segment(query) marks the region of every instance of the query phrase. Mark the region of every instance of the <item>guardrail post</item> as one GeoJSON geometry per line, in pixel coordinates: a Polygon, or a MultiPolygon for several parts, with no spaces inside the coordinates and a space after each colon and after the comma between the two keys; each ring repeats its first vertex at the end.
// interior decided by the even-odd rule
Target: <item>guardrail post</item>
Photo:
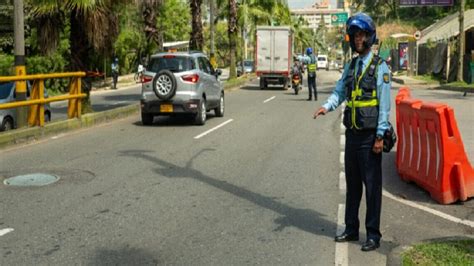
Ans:
{"type": "MultiPolygon", "coordinates": [[[[68,117],[69,119],[74,118],[80,118],[81,116],[81,110],[82,106],[80,97],[75,99],[71,99],[69,100],[68,109],[68,117]]],[[[69,94],[72,95],[80,95],[81,93],[81,78],[79,78],[75,77],[74,79],[73,77],[70,83],[69,94]]]]}
{"type": "MultiPolygon", "coordinates": [[[[35,104],[37,105],[32,105],[31,104],[28,118],[28,122],[29,126],[44,126],[44,104],[35,104]]],[[[34,81],[31,93],[31,100],[43,100],[44,98],[44,80],[40,79],[41,80],[36,80],[34,81]]]]}

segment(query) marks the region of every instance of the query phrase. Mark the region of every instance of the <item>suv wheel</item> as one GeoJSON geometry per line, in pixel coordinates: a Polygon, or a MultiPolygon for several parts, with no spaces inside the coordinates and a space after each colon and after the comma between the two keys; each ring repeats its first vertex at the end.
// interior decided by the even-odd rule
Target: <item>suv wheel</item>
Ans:
{"type": "Polygon", "coordinates": [[[13,129],[13,122],[11,118],[5,117],[7,118],[4,118],[0,127],[0,131],[8,131],[13,129]]]}
{"type": "Polygon", "coordinates": [[[198,110],[198,112],[195,117],[195,124],[198,125],[204,125],[206,121],[207,115],[206,104],[206,100],[204,99],[203,98],[200,102],[198,110]]]}
{"type": "Polygon", "coordinates": [[[172,98],[175,94],[177,85],[175,76],[174,75],[171,71],[167,70],[162,70],[156,74],[153,80],[153,89],[157,97],[163,100],[168,100],[172,98]]]}
{"type": "Polygon", "coordinates": [[[141,116],[143,126],[144,125],[152,125],[154,117],[152,114],[143,113],[142,111],[141,116]]]}
{"type": "Polygon", "coordinates": [[[219,105],[214,109],[216,117],[222,117],[224,116],[225,106],[224,94],[222,92],[219,101],[219,105]]]}

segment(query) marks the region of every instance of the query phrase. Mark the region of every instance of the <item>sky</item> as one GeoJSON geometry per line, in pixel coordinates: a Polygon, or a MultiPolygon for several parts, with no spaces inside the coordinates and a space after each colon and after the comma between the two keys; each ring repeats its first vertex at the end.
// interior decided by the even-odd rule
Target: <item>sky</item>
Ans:
{"type": "Polygon", "coordinates": [[[316,2],[316,0],[287,0],[290,9],[295,8],[302,8],[310,6],[316,2]]]}

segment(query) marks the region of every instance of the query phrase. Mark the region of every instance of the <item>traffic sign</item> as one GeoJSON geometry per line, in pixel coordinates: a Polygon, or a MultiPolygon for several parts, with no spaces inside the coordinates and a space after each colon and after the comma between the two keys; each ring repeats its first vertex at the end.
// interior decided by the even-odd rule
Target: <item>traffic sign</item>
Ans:
{"type": "Polygon", "coordinates": [[[348,18],[348,13],[346,12],[342,12],[340,13],[335,13],[331,15],[331,24],[333,25],[342,24],[346,23],[346,22],[348,18]]]}

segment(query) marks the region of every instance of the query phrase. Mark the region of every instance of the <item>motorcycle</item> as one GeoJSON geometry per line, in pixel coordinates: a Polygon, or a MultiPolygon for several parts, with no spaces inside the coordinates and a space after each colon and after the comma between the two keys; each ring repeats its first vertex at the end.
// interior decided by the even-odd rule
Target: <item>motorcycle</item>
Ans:
{"type": "Polygon", "coordinates": [[[294,73],[293,75],[292,73],[292,88],[295,92],[295,95],[298,95],[299,90],[301,90],[301,84],[302,80],[300,79],[300,75],[298,73],[294,73]]]}

